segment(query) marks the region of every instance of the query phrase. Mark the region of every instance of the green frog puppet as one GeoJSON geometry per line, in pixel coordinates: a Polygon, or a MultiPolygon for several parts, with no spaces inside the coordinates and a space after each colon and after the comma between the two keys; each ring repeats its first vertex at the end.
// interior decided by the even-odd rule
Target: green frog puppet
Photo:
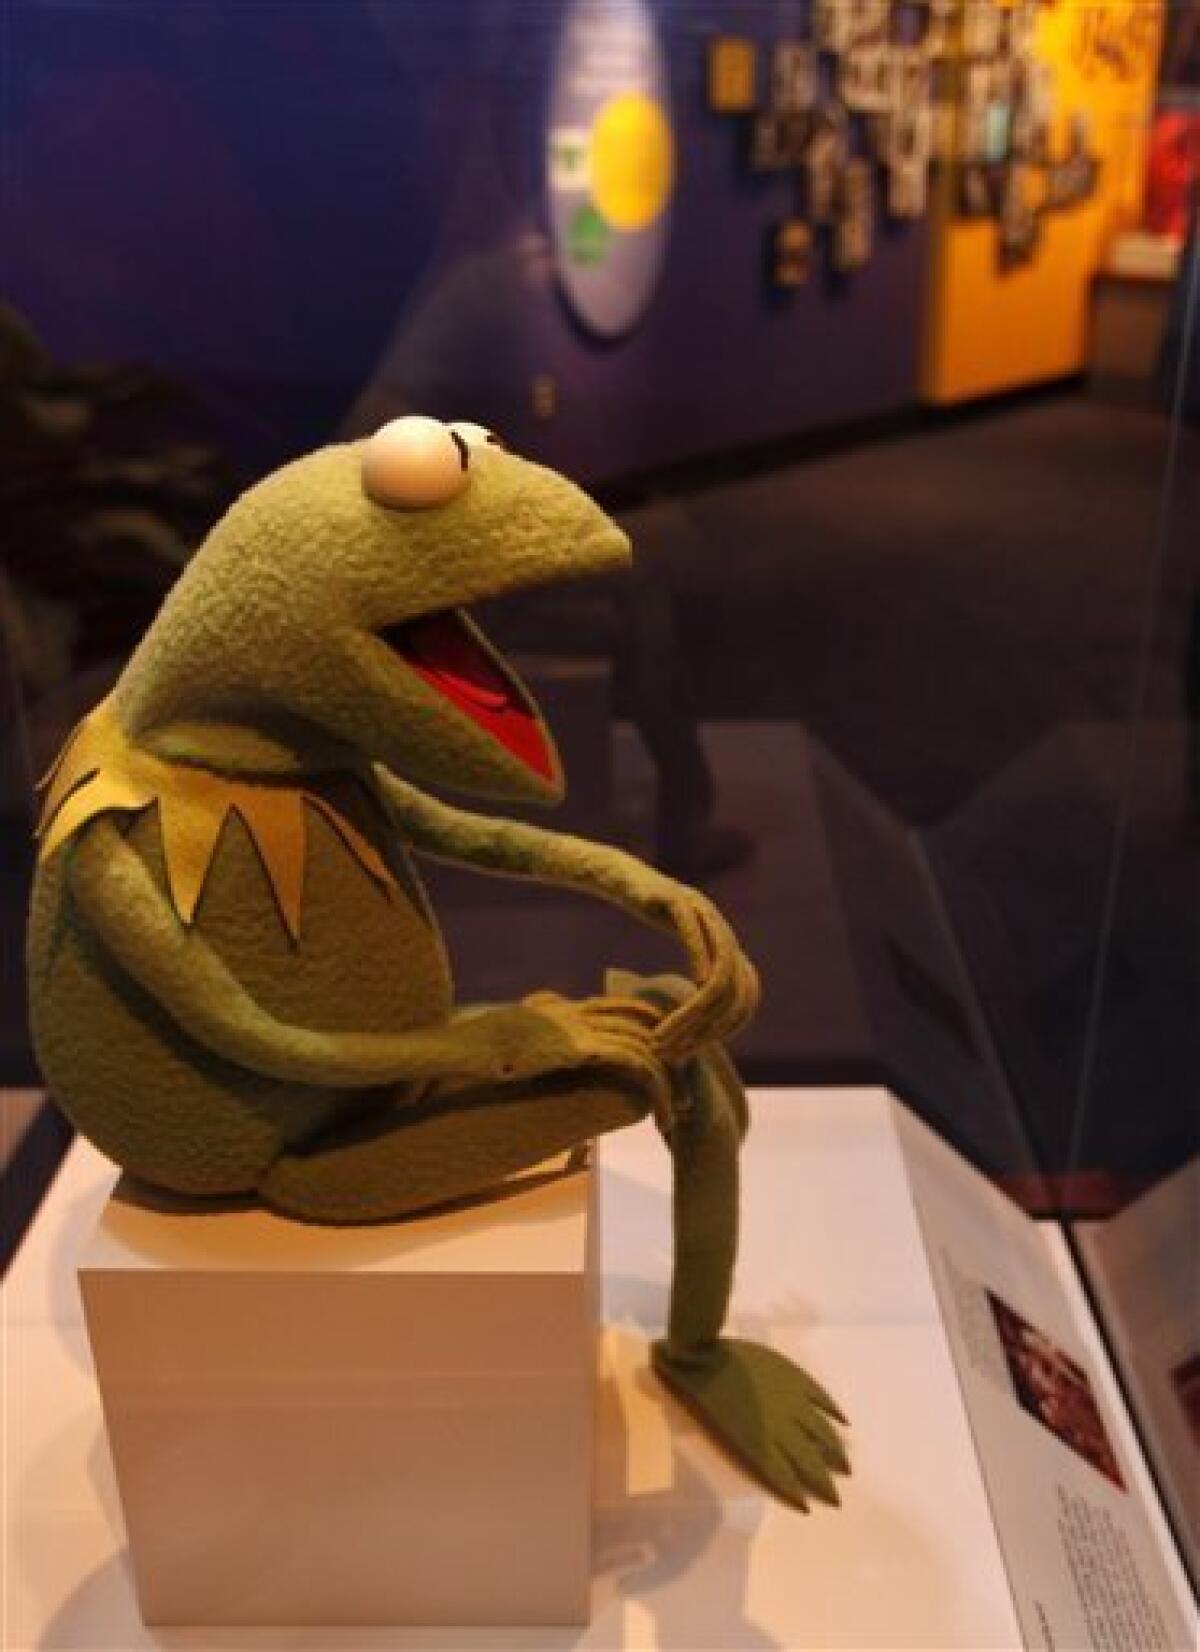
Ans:
{"type": "Polygon", "coordinates": [[[755,1010],[756,974],[712,901],[613,847],[453,807],[426,787],[518,801],[557,801],[564,789],[558,754],[531,696],[467,614],[466,604],[513,590],[627,566],[629,542],[587,495],[555,473],[507,451],[480,426],[406,416],[365,442],[330,446],[272,474],[233,505],[180,578],[111,694],[75,731],[46,780],[29,939],[29,975],[35,1043],[48,1086],[81,1132],[134,1177],[200,1199],[252,1194],[289,1217],[332,1225],[389,1221],[486,1189],[594,1136],[655,1116],[673,1161],[675,1260],[667,1334],[653,1346],[653,1366],[672,1392],[760,1480],[791,1504],[837,1499],[833,1474],[848,1470],[834,1402],[813,1379],[772,1348],[721,1335],[732,1282],[738,1227],[737,1153],[746,1127],[745,1097],[724,1046],[755,1010]],[[412,860],[423,854],[498,875],[544,881],[603,898],[679,939],[691,978],[608,976],[605,992],[577,1001],[544,991],[515,1004],[456,1008],[445,946],[412,860]]]}

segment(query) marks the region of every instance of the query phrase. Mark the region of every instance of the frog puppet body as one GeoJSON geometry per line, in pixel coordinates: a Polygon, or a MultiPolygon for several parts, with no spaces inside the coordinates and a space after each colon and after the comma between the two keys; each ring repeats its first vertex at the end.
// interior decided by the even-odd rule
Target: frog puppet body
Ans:
{"type": "Polygon", "coordinates": [[[666,1335],[652,1348],[656,1372],[698,1419],[774,1493],[802,1508],[809,1496],[838,1501],[832,1474],[848,1470],[833,1400],[778,1351],[721,1334],[731,1288],[738,1229],[738,1151],[746,1124],[745,1097],[723,1045],[755,1010],[758,980],[725,921],[709,899],[613,847],[455,808],[427,793],[426,785],[523,802],[562,797],[560,758],[531,696],[463,609],[472,600],[628,565],[630,543],[586,495],[559,475],[507,451],[479,426],[406,416],[364,442],[330,446],[283,468],[246,493],[216,526],[173,589],[109,697],[77,728],[46,780],[29,938],[31,1016],[38,1056],[51,1091],[82,1133],[136,1178],[200,1199],[250,1194],[291,1217],[329,1224],[384,1222],[489,1188],[601,1133],[656,1116],[674,1162],[675,1265],[666,1335]],[[411,859],[414,853],[597,895],[679,938],[693,979],[609,976],[605,993],[574,1001],[546,991],[512,1004],[456,1009],[445,947],[411,859]]]}

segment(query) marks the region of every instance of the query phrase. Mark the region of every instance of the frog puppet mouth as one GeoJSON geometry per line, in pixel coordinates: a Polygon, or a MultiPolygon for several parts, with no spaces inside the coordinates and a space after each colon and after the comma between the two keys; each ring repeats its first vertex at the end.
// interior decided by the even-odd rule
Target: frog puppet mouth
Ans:
{"type": "Polygon", "coordinates": [[[386,626],[380,634],[384,642],[427,684],[542,779],[552,781],[555,775],[555,756],[533,702],[518,678],[486,640],[477,626],[462,609],[452,608],[386,626]]]}

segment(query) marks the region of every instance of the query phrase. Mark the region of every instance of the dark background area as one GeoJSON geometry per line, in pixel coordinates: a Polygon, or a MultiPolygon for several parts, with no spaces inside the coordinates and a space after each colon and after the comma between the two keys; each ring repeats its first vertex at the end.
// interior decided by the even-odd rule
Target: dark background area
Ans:
{"type": "MultiPolygon", "coordinates": [[[[924,225],[880,230],[872,263],[849,282],[822,274],[786,301],[766,289],[760,243],[789,200],[784,183],[747,175],[733,128],[704,107],[703,38],[725,27],[770,37],[777,9],[767,4],[659,5],[681,165],[666,267],[646,317],[619,346],[591,340],[568,315],[550,268],[542,194],[543,118],[559,8],[510,0],[165,5],[159,0],[12,0],[6,11],[0,297],[31,324],[46,359],[6,379],[3,566],[84,613],[69,672],[19,699],[6,661],[3,1058],[6,1083],[35,1077],[24,1040],[19,938],[30,857],[31,772],[102,692],[178,567],[236,490],[284,459],[407,407],[494,424],[514,446],[589,481],[629,528],[667,627],[645,627],[641,650],[671,656],[647,681],[702,730],[719,822],[745,832],[750,853],[710,881],[769,980],[767,1007],[739,1053],[753,1081],[886,1078],[995,1174],[1100,1174],[1110,1203],[1193,1150],[1200,1054],[1200,904],[1194,740],[1185,687],[1198,582],[1196,432],[1185,427],[1170,471],[1172,364],[1131,398],[1100,397],[1083,381],[936,418],[915,407],[926,254],[924,225]],[[112,532],[113,510],[152,517],[155,532],[112,532]],[[553,396],[554,417],[537,412],[537,385],[553,396]]],[[[600,591],[580,608],[551,602],[513,631],[538,691],[559,685],[562,655],[587,662],[581,771],[612,772],[581,824],[654,853],[654,814],[671,785],[627,726],[638,696],[614,662],[643,612],[600,591]],[[611,705],[624,716],[609,750],[611,705]]],[[[544,983],[589,991],[605,962],[661,961],[614,918],[547,895],[522,898],[450,887],[444,909],[465,996],[498,996],[544,983]]]]}
{"type": "Polygon", "coordinates": [[[734,125],[705,108],[703,40],[725,27],[773,38],[779,14],[770,4],[657,5],[681,155],[666,268],[645,320],[619,347],[596,345],[559,303],[546,253],[543,202],[544,111],[561,7],[518,0],[352,0],[300,5],[14,2],[6,12],[6,55],[18,67],[0,104],[6,180],[0,287],[62,360],[149,361],[195,386],[218,417],[226,444],[255,471],[328,439],[373,380],[381,402],[403,391],[424,410],[496,424],[519,447],[591,481],[909,405],[914,394],[924,256],[923,225],[882,230],[872,262],[850,285],[826,276],[784,301],[768,301],[760,247],[768,226],[792,207],[787,181],[747,174],[734,125]],[[553,423],[533,417],[532,377],[548,376],[559,388],[553,423]]]}

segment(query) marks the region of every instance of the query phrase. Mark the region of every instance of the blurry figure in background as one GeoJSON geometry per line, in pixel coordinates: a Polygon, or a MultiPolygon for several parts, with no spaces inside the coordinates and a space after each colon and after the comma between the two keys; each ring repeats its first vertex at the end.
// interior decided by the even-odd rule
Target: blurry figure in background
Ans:
{"type": "Polygon", "coordinates": [[[196,422],[181,390],[160,376],[132,366],[57,367],[19,314],[0,304],[0,644],[30,716],[34,763],[51,754],[84,709],[104,694],[193,550],[236,492],[232,471],[192,427],[196,422]]]}
{"type": "Polygon", "coordinates": [[[631,719],[656,769],[656,787],[653,829],[653,857],[658,865],[686,881],[701,882],[747,860],[753,851],[752,839],[741,828],[715,821],[716,787],[701,740],[673,594],[650,546],[635,532],[633,569],[615,580],[580,582],[568,588],[523,591],[518,602],[494,604],[487,613],[487,629],[507,651],[527,656],[550,652],[612,661],[616,709],[631,719]]]}
{"type": "Polygon", "coordinates": [[[343,433],[351,437],[368,436],[393,417],[416,412],[444,419],[467,418],[500,433],[516,447],[525,447],[532,419],[529,389],[534,345],[521,324],[529,309],[529,293],[549,290],[553,280],[553,263],[547,236],[526,230],[502,244],[460,256],[426,277],[396,326],[369,379],[346,417],[343,433]]]}
{"type": "Polygon", "coordinates": [[[713,820],[717,797],[711,768],[700,740],[689,675],[679,635],[675,603],[669,586],[656,570],[653,553],[636,543],[632,576],[614,586],[620,630],[615,653],[618,703],[624,703],[656,766],[658,782],[654,837],[655,862],[686,882],[702,882],[749,859],[753,848],[751,836],[739,827],[713,820]]]}

